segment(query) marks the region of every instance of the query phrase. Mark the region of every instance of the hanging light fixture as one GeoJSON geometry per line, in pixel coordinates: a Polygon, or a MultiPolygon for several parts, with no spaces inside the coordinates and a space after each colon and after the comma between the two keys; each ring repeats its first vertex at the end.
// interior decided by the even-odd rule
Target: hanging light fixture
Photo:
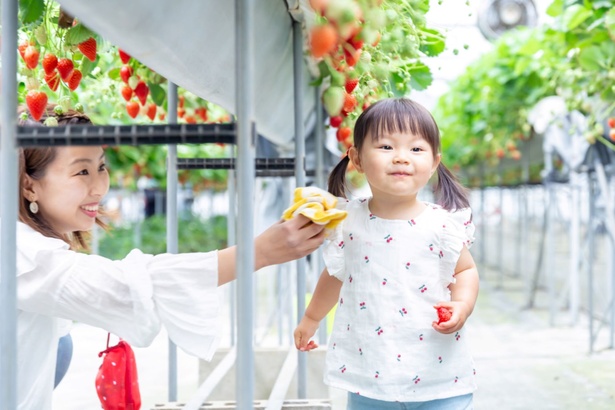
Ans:
{"type": "Polygon", "coordinates": [[[486,0],[482,2],[477,15],[477,24],[479,29],[485,38],[491,41],[495,40],[504,32],[519,26],[535,27],[538,20],[538,16],[536,6],[532,0],[486,0]]]}

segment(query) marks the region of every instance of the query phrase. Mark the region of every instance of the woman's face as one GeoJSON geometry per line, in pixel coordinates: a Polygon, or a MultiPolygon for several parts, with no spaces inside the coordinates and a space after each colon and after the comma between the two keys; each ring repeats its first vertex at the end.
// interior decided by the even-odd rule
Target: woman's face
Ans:
{"type": "Polygon", "coordinates": [[[108,191],[109,187],[109,175],[105,163],[104,150],[99,146],[92,147],[58,147],[56,158],[50,163],[43,177],[38,180],[31,179],[31,189],[26,191],[24,195],[28,201],[37,201],[39,208],[39,212],[48,222],[55,231],[61,234],[65,234],[75,231],[87,231],[93,227],[98,212],[99,204],[108,191]]]}

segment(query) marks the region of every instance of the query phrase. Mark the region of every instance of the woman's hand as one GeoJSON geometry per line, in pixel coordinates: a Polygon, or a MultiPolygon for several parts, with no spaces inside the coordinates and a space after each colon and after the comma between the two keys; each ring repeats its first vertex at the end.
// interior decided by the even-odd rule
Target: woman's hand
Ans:
{"type": "Polygon", "coordinates": [[[255,266],[257,270],[266,266],[288,262],[305,256],[311,253],[321,245],[324,239],[324,226],[315,224],[303,215],[299,215],[289,220],[277,222],[255,238],[255,266]]]}
{"type": "Polygon", "coordinates": [[[294,332],[294,337],[296,348],[301,351],[309,351],[314,349],[318,347],[314,340],[310,340],[314,335],[319,326],[319,322],[310,318],[304,315],[301,321],[296,328],[294,332]]]}

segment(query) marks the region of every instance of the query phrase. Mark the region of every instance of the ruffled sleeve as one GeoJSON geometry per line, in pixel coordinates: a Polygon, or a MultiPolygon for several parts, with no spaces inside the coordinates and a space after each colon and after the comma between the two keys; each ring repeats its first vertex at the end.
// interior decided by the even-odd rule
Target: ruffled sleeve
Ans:
{"type": "MultiPolygon", "coordinates": [[[[345,219],[334,228],[333,227],[328,234],[325,245],[323,249],[323,256],[325,264],[329,274],[344,282],[346,276],[345,263],[343,248],[344,248],[343,230],[345,219]]],[[[345,211],[347,209],[349,201],[344,198],[338,198],[336,209],[345,211]]]]}
{"type": "Polygon", "coordinates": [[[206,253],[146,255],[135,249],[122,261],[113,261],[99,256],[82,254],[69,250],[61,240],[47,238],[24,225],[18,231],[18,306],[20,310],[73,320],[105,329],[138,347],[149,345],[163,325],[168,331],[170,339],[188,353],[209,360],[217,348],[219,298],[217,288],[218,257],[216,251],[206,253]]]}
{"type": "Polygon", "coordinates": [[[445,286],[455,282],[454,276],[455,270],[461,251],[464,246],[469,249],[474,242],[474,237],[475,227],[472,221],[472,213],[470,207],[456,211],[450,212],[442,210],[445,214],[444,221],[441,228],[440,245],[442,256],[440,263],[440,279],[445,286]]]}

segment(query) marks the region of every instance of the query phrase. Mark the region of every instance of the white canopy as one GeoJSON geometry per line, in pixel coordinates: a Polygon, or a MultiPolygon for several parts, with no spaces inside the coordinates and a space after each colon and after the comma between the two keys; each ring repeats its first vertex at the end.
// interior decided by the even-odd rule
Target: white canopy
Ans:
{"type": "MultiPolygon", "coordinates": [[[[234,113],[235,109],[235,0],[184,0],[162,1],[140,0],[58,0],[63,8],[105,39],[121,48],[141,62],[179,86],[234,113]]],[[[313,20],[313,14],[306,0],[258,0],[254,8],[254,112],[257,131],[273,143],[284,146],[291,143],[294,138],[293,68],[292,26],[293,18],[308,23],[313,20]]],[[[303,115],[306,131],[312,130],[314,120],[315,91],[311,86],[307,66],[304,61],[303,68],[303,80],[304,84],[303,115]]]]}

